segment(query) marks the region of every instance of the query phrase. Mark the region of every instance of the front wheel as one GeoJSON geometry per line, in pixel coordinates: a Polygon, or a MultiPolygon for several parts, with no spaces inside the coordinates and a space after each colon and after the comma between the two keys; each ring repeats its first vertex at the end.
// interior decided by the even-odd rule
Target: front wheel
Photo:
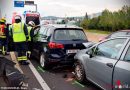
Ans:
{"type": "Polygon", "coordinates": [[[41,67],[45,69],[49,69],[50,65],[48,63],[45,59],[45,55],[42,53],[41,52],[40,59],[40,63],[41,67]]]}
{"type": "Polygon", "coordinates": [[[86,80],[86,78],[85,71],[83,66],[80,62],[76,62],[75,65],[75,74],[76,80],[77,80],[82,83],[86,80]]]}

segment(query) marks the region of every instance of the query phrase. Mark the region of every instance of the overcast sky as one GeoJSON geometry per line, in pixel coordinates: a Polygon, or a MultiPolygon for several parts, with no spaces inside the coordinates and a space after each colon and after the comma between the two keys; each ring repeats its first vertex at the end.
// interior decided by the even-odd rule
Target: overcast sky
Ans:
{"type": "Polygon", "coordinates": [[[36,4],[37,2],[38,6],[38,10],[41,14],[43,16],[66,16],[64,15],[71,16],[84,16],[86,12],[89,14],[100,12],[105,9],[109,9],[111,11],[115,11],[119,10],[122,6],[127,5],[130,5],[130,4],[129,4],[130,0],[34,0],[36,4]]]}
{"type": "MultiPolygon", "coordinates": [[[[47,16],[53,16],[64,17],[65,15],[69,17],[70,16],[85,16],[85,13],[91,14],[95,13],[102,12],[102,10],[107,9],[111,11],[116,11],[120,9],[121,9],[122,6],[126,5],[130,6],[130,0],[34,0],[35,2],[38,6],[38,10],[40,13],[42,17],[47,16]]],[[[8,18],[13,14],[11,13],[16,12],[21,14],[25,11],[31,9],[31,10],[35,10],[35,8],[31,6],[30,7],[26,6],[23,8],[14,7],[14,0],[0,0],[0,9],[2,13],[2,16],[7,16],[8,18]]],[[[26,1],[24,0],[18,0],[21,1],[26,1]]]]}

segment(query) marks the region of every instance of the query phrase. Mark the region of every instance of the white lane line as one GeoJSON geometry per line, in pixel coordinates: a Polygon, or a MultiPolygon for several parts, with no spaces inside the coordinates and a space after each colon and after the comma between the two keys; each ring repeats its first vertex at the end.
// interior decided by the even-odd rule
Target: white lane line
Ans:
{"type": "Polygon", "coordinates": [[[39,83],[43,89],[44,90],[51,90],[48,85],[47,85],[45,81],[37,71],[29,59],[29,64],[30,62],[29,66],[31,70],[35,76],[39,83]]]}
{"type": "Polygon", "coordinates": [[[16,56],[14,52],[10,52],[11,60],[16,63],[15,67],[23,74],[23,72],[18,63],[16,56]]]}
{"type": "MultiPolygon", "coordinates": [[[[44,90],[51,90],[47,84],[46,83],[41,76],[37,71],[29,59],[30,65],[29,63],[29,67],[35,76],[39,83],[43,89],[44,90]]],[[[11,57],[12,61],[14,61],[16,64],[17,70],[18,68],[21,73],[23,73],[23,72],[19,65],[14,52],[10,52],[11,57]]]]}

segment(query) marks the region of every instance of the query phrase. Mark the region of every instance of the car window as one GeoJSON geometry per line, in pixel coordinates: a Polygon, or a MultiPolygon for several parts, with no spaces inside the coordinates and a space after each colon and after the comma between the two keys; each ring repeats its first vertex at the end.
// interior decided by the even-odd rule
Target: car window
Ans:
{"type": "Polygon", "coordinates": [[[119,52],[123,45],[123,43],[127,40],[125,39],[112,39],[114,40],[110,40],[105,42],[98,45],[94,52],[94,56],[95,55],[101,56],[109,58],[116,59],[117,56],[119,52]]]}
{"type": "Polygon", "coordinates": [[[41,24],[40,23],[39,17],[33,17],[35,16],[31,17],[33,16],[30,16],[26,17],[26,22],[28,25],[29,21],[32,21],[37,25],[41,24]]]}
{"type": "Polygon", "coordinates": [[[124,31],[120,32],[117,32],[111,35],[110,37],[114,37],[119,36],[127,35],[127,32],[122,32],[124,31]]]}
{"type": "Polygon", "coordinates": [[[47,35],[48,28],[46,27],[43,33],[43,35],[47,35]]]}
{"type": "Polygon", "coordinates": [[[128,49],[128,50],[125,56],[125,60],[128,61],[130,61],[130,45],[128,49]]]}
{"type": "Polygon", "coordinates": [[[49,36],[50,36],[51,32],[52,34],[52,29],[50,28],[48,28],[46,35],[49,36]]]}
{"type": "Polygon", "coordinates": [[[87,40],[85,33],[81,30],[70,30],[66,29],[68,30],[56,30],[54,35],[54,39],[57,40],[87,40]]]}
{"type": "Polygon", "coordinates": [[[41,27],[40,31],[39,29],[39,34],[44,34],[46,27],[41,27]]]}

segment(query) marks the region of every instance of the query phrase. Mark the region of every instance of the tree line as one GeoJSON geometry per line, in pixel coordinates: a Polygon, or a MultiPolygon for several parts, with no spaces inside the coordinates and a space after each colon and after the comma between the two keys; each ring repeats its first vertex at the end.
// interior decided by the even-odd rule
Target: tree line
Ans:
{"type": "Polygon", "coordinates": [[[130,29],[130,7],[128,6],[124,6],[119,10],[114,12],[108,11],[110,10],[105,9],[100,16],[96,17],[90,19],[90,17],[89,19],[86,13],[84,20],[80,23],[81,27],[83,27],[85,29],[96,29],[110,31],[114,31],[126,29],[130,29]]]}

